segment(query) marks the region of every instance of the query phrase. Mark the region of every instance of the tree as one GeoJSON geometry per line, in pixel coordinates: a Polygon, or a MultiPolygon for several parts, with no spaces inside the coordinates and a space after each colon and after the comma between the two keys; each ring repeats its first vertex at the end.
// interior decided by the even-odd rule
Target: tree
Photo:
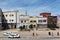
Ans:
{"type": "Polygon", "coordinates": [[[31,29],[33,29],[33,25],[32,24],[28,27],[31,29]]]}
{"type": "Polygon", "coordinates": [[[55,26],[53,18],[50,18],[48,22],[48,28],[53,29],[51,30],[55,30],[55,26]]]}

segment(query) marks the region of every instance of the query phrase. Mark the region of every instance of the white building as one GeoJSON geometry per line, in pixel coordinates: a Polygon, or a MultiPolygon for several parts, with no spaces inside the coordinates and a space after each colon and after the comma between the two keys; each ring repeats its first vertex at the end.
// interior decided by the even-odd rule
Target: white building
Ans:
{"type": "Polygon", "coordinates": [[[20,15],[19,18],[19,28],[21,26],[25,26],[26,29],[29,29],[29,15],[27,15],[27,13],[24,15],[20,15]]]}
{"type": "Polygon", "coordinates": [[[47,18],[45,17],[37,17],[37,24],[38,28],[47,28],[47,18]]]}
{"type": "Polygon", "coordinates": [[[30,20],[29,18],[30,22],[30,24],[32,24],[38,28],[47,28],[47,18],[46,17],[38,16],[30,16],[30,20]]]}
{"type": "Polygon", "coordinates": [[[10,28],[16,28],[18,21],[19,18],[18,17],[19,11],[17,10],[13,11],[7,11],[3,12],[4,15],[10,28]]]}

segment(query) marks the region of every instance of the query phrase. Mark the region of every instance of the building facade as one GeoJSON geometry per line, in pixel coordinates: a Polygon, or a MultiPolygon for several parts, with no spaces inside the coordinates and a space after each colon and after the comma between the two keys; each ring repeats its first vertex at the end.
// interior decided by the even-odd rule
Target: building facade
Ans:
{"type": "Polygon", "coordinates": [[[19,12],[18,10],[14,11],[7,11],[3,12],[4,15],[7,21],[9,28],[13,28],[12,29],[17,27],[17,23],[18,19],[17,17],[19,12]]]}
{"type": "Polygon", "coordinates": [[[29,24],[32,25],[34,26],[32,27],[37,27],[37,17],[35,16],[30,16],[29,19],[29,24]]]}
{"type": "Polygon", "coordinates": [[[9,29],[6,19],[4,16],[3,12],[2,11],[0,7],[0,30],[2,30],[9,29]]]}
{"type": "Polygon", "coordinates": [[[38,17],[37,20],[37,27],[40,28],[47,28],[47,18],[45,17],[38,17]]]}
{"type": "Polygon", "coordinates": [[[19,27],[26,25],[25,26],[26,29],[30,29],[30,25],[33,25],[33,27],[40,28],[47,28],[47,18],[46,17],[38,16],[34,16],[24,15],[20,15],[19,19],[20,25],[19,23],[19,27]]]}
{"type": "Polygon", "coordinates": [[[49,16],[47,22],[48,20],[48,28],[57,28],[57,16],[49,16]]]}
{"type": "Polygon", "coordinates": [[[25,29],[29,29],[29,15],[25,14],[26,15],[20,15],[19,18],[19,27],[20,27],[23,26],[21,27],[25,26],[25,29]]]}
{"type": "Polygon", "coordinates": [[[59,27],[60,29],[60,15],[57,15],[57,27],[59,27]]]}
{"type": "Polygon", "coordinates": [[[2,29],[2,17],[3,13],[0,7],[0,29],[2,29]]]}
{"type": "Polygon", "coordinates": [[[21,27],[25,26],[26,29],[30,29],[29,26],[32,25],[36,27],[37,27],[37,20],[35,16],[31,16],[24,14],[26,15],[20,15],[19,20],[20,23],[19,27],[23,26],[21,27]]]}

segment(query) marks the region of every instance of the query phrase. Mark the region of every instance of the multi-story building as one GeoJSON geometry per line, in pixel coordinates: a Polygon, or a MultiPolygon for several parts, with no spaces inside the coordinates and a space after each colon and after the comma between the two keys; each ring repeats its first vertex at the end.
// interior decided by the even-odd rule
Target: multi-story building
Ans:
{"type": "Polygon", "coordinates": [[[9,28],[16,28],[17,24],[19,18],[17,17],[19,12],[18,10],[14,11],[7,11],[3,12],[4,16],[5,17],[8,24],[9,28]]]}
{"type": "Polygon", "coordinates": [[[19,24],[20,22],[19,27],[22,26],[23,27],[24,25],[26,29],[29,29],[29,15],[27,13],[24,15],[20,15],[19,18],[19,24]]]}
{"type": "Polygon", "coordinates": [[[37,27],[37,17],[35,16],[30,16],[29,19],[29,24],[32,25],[34,26],[32,27],[37,27]]]}
{"type": "Polygon", "coordinates": [[[29,29],[29,26],[32,25],[34,26],[32,27],[41,28],[47,28],[47,18],[46,17],[38,16],[34,16],[24,15],[20,15],[19,20],[20,24],[19,27],[22,26],[26,25],[25,26],[25,28],[29,29]]]}
{"type": "Polygon", "coordinates": [[[3,29],[1,30],[8,29],[9,28],[5,17],[4,16],[3,12],[2,11],[0,7],[0,30],[3,29]]]}
{"type": "Polygon", "coordinates": [[[37,27],[40,28],[47,28],[47,18],[45,17],[37,17],[37,27]]]}
{"type": "Polygon", "coordinates": [[[47,21],[48,23],[48,28],[57,28],[57,16],[49,16],[47,21]]]}
{"type": "Polygon", "coordinates": [[[39,14],[41,15],[40,16],[46,17],[51,16],[51,13],[44,12],[39,14]]]}
{"type": "Polygon", "coordinates": [[[43,29],[41,28],[45,29],[43,28],[55,27],[56,29],[57,25],[57,16],[51,16],[51,13],[48,14],[47,12],[46,16],[42,15],[44,16],[30,16],[26,14],[24,15],[20,15],[19,20],[19,27],[22,26],[26,25],[25,26],[25,28],[29,29],[29,27],[32,23],[33,27],[35,27],[43,29]],[[54,24],[52,25],[53,26],[49,25],[49,22],[52,20],[54,24]],[[48,15],[48,16],[47,17],[47,15],[48,15]],[[51,20],[51,18],[52,18],[52,19],[51,20]]]}

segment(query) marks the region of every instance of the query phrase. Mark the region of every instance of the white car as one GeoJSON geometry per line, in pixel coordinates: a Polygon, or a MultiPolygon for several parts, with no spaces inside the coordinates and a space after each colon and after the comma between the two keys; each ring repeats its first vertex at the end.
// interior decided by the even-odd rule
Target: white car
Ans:
{"type": "Polygon", "coordinates": [[[20,35],[16,34],[15,33],[14,38],[20,38],[20,35]]]}
{"type": "Polygon", "coordinates": [[[12,32],[4,32],[3,34],[6,36],[10,35],[12,32]]]}
{"type": "Polygon", "coordinates": [[[7,37],[9,38],[20,38],[20,35],[16,34],[12,34],[7,37]]]}

